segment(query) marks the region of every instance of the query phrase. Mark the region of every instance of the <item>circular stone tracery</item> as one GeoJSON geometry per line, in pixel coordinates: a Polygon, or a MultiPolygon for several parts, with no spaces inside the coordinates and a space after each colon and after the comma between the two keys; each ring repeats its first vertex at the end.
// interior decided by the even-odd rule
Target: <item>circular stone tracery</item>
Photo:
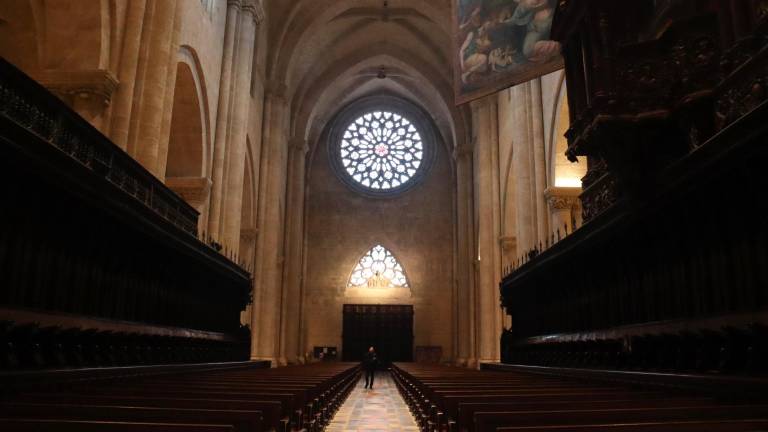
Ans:
{"type": "Polygon", "coordinates": [[[421,133],[411,121],[400,113],[384,110],[376,110],[359,116],[346,127],[338,150],[343,170],[360,186],[373,191],[384,191],[401,188],[413,179],[423,162],[424,151],[421,133]]]}

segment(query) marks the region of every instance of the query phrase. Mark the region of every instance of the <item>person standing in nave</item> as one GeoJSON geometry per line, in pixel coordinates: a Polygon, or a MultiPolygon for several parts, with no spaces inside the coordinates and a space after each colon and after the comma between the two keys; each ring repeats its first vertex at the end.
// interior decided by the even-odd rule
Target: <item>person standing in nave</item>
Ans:
{"type": "Polygon", "coordinates": [[[374,347],[370,346],[368,352],[364,356],[363,362],[363,366],[365,371],[365,379],[366,381],[365,388],[373,388],[374,377],[376,369],[378,364],[378,359],[374,347]]]}

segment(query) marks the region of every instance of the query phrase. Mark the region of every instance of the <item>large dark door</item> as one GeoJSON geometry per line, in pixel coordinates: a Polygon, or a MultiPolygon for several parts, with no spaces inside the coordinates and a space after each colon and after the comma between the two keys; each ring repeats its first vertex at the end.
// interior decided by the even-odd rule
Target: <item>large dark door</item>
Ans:
{"type": "Polygon", "coordinates": [[[383,365],[393,361],[407,362],[413,360],[413,307],[409,305],[354,305],[346,304],[343,309],[343,334],[342,357],[344,361],[361,361],[364,354],[370,346],[374,346],[383,365]]]}

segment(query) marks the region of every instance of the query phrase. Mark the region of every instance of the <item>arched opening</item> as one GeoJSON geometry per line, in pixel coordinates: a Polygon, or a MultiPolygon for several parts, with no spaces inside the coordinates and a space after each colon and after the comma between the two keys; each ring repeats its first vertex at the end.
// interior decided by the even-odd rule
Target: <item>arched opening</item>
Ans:
{"type": "Polygon", "coordinates": [[[201,94],[202,90],[189,63],[185,62],[178,62],[177,68],[165,176],[165,183],[197,210],[201,215],[198,221],[199,228],[207,226],[207,211],[211,182],[208,177],[206,164],[207,138],[206,116],[201,101],[201,94]]]}
{"type": "Polygon", "coordinates": [[[177,76],[175,86],[170,133],[168,156],[166,170],[166,178],[181,177],[203,177],[203,168],[204,140],[201,105],[198,97],[192,70],[188,64],[182,62],[177,65],[177,76]]]}

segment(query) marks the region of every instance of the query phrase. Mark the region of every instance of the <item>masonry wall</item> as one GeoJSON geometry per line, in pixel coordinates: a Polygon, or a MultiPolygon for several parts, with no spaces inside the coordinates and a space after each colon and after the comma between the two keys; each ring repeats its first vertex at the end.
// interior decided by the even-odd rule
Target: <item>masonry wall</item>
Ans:
{"type": "Polygon", "coordinates": [[[309,168],[306,213],[306,259],[304,283],[302,335],[305,352],[311,352],[313,346],[336,346],[342,350],[342,304],[406,304],[414,306],[414,345],[442,346],[444,361],[453,360],[453,283],[453,182],[448,156],[441,144],[437,146],[437,154],[427,175],[418,185],[393,198],[367,198],[342,183],[330,166],[326,143],[320,143],[309,168]],[[410,292],[400,293],[375,290],[351,292],[346,289],[349,276],[360,257],[378,243],[389,249],[404,267],[411,288],[410,292]]]}

